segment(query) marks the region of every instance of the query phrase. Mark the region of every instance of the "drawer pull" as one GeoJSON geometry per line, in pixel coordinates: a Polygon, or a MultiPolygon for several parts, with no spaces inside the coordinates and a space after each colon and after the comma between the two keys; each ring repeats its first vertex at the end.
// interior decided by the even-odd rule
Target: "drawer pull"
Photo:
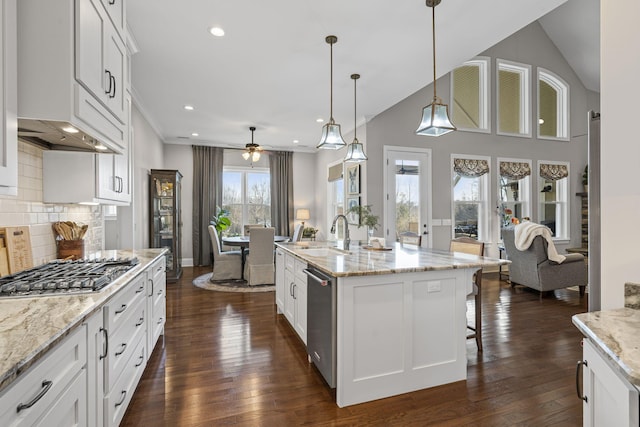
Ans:
{"type": "Polygon", "coordinates": [[[105,338],[104,354],[99,356],[100,361],[101,360],[107,357],[108,353],[109,344],[108,337],[108,330],[104,328],[100,328],[100,330],[103,334],[105,338]]]}
{"type": "Polygon", "coordinates": [[[122,393],[122,397],[120,401],[115,404],[115,407],[121,406],[124,402],[126,398],[127,392],[126,390],[122,390],[121,395],[122,393]]]}
{"type": "Polygon", "coordinates": [[[135,324],[135,327],[137,327],[141,326],[144,322],[144,317],[141,317],[139,320],[139,322],[135,324]]]}
{"type": "Polygon", "coordinates": [[[150,292],[149,297],[152,297],[154,292],[154,280],[152,279],[148,279],[148,280],[151,284],[151,294],[150,292]]]}
{"type": "Polygon", "coordinates": [[[586,360],[582,361],[578,361],[576,367],[576,379],[575,377],[576,385],[576,390],[578,398],[583,401],[588,403],[588,400],[587,396],[583,395],[583,393],[581,393],[579,380],[582,366],[587,366],[588,368],[588,364],[586,360]]]}
{"type": "Polygon", "coordinates": [[[163,317],[160,317],[157,323],[158,325],[162,324],[164,320],[163,317]]]}
{"type": "Polygon", "coordinates": [[[53,382],[49,380],[44,380],[42,383],[42,390],[29,402],[23,405],[22,403],[17,406],[17,412],[19,413],[21,410],[30,408],[42,398],[49,390],[53,386],[53,382]]]}
{"type": "Polygon", "coordinates": [[[140,286],[136,292],[135,292],[136,294],[142,292],[144,290],[144,286],[140,286]]]}
{"type": "Polygon", "coordinates": [[[115,357],[116,356],[122,355],[125,352],[127,345],[128,344],[124,343],[122,345],[122,350],[118,352],[115,353],[115,357]]]}
{"type": "Polygon", "coordinates": [[[122,304],[121,308],[120,309],[115,311],[115,314],[119,314],[123,313],[126,309],[127,308],[127,304],[122,304]]]}
{"type": "Polygon", "coordinates": [[[137,367],[141,366],[144,361],[144,356],[142,353],[139,358],[139,363],[138,363],[134,366],[137,367]]]}

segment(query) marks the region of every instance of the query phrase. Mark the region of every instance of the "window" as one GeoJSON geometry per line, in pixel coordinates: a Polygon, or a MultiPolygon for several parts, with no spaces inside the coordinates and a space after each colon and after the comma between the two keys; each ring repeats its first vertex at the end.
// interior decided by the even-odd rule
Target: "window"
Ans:
{"type": "Polygon", "coordinates": [[[244,225],[257,224],[263,224],[271,227],[270,188],[270,175],[268,169],[253,168],[249,169],[241,168],[225,168],[223,174],[223,187],[222,208],[230,210],[231,226],[224,234],[233,236],[243,234],[244,225]]]}
{"type": "MultiPolygon", "coordinates": [[[[328,171],[328,189],[327,187],[328,213],[327,218],[329,222],[326,229],[330,231],[332,219],[339,214],[345,214],[344,204],[345,202],[343,168],[343,163],[341,162],[334,165],[329,166],[328,171]]],[[[339,220],[337,227],[337,234],[341,236],[343,232],[344,222],[339,220]]]]}
{"type": "Polygon", "coordinates": [[[452,120],[459,130],[490,132],[490,128],[489,111],[490,111],[489,88],[489,58],[479,57],[465,63],[451,72],[452,120]]]}
{"type": "Polygon", "coordinates": [[[538,67],[538,137],[542,139],[548,139],[569,140],[569,87],[562,79],[549,71],[538,67]]]}
{"type": "Polygon", "coordinates": [[[454,237],[467,236],[481,240],[489,240],[488,190],[489,184],[489,164],[490,158],[477,156],[471,157],[456,155],[452,155],[452,169],[453,173],[452,192],[454,219],[454,237]]]}
{"type": "Polygon", "coordinates": [[[548,226],[551,230],[554,238],[565,240],[569,240],[569,199],[568,195],[569,191],[569,163],[565,162],[539,161],[538,165],[539,177],[538,181],[539,201],[539,223],[548,226]]]}
{"type": "Polygon", "coordinates": [[[501,216],[501,227],[509,226],[512,222],[513,217],[521,221],[524,218],[530,218],[530,189],[531,161],[518,159],[498,159],[498,188],[499,208],[501,216]]]}
{"type": "Polygon", "coordinates": [[[497,133],[500,134],[531,137],[530,112],[530,82],[531,66],[524,64],[520,64],[499,59],[497,59],[498,80],[497,87],[497,94],[498,102],[497,111],[498,117],[497,121],[498,125],[497,133]]]}

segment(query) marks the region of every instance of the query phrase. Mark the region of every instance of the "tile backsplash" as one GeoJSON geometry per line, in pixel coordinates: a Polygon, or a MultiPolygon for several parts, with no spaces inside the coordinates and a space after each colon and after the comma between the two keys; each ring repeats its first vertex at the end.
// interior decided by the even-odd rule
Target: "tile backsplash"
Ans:
{"type": "Polygon", "coordinates": [[[55,204],[43,203],[42,167],[43,163],[42,149],[28,143],[18,140],[18,196],[0,196],[0,227],[30,225],[31,244],[35,266],[56,258],[56,244],[52,227],[52,223],[59,221],[71,221],[89,225],[88,230],[85,236],[85,255],[101,250],[104,246],[102,206],[88,206],[72,204],[55,204]]]}

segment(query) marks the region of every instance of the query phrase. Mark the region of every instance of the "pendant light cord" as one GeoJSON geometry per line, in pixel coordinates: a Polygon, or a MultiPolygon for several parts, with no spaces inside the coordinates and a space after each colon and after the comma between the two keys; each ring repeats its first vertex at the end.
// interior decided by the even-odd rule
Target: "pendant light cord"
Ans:
{"type": "Polygon", "coordinates": [[[332,110],[333,102],[333,56],[332,52],[334,41],[330,42],[330,123],[334,123],[332,110]]]}
{"type": "Polygon", "coordinates": [[[355,74],[351,76],[354,81],[354,140],[357,140],[357,109],[356,105],[357,103],[356,84],[357,80],[359,77],[359,75],[355,74]]]}
{"type": "Polygon", "coordinates": [[[432,34],[433,56],[433,81],[434,97],[434,101],[438,100],[437,99],[436,90],[436,53],[435,30],[435,9],[436,5],[435,3],[432,7],[432,34]]]}

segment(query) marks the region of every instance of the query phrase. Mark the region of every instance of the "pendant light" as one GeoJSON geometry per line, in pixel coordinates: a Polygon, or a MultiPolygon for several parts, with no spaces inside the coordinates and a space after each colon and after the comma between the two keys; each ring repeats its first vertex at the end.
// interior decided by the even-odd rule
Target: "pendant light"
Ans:
{"type": "Polygon", "coordinates": [[[433,85],[434,95],[432,103],[424,107],[422,120],[416,132],[417,135],[439,136],[457,130],[454,124],[450,121],[448,113],[448,105],[442,103],[442,100],[436,94],[436,55],[435,32],[435,8],[442,0],[426,0],[426,5],[432,8],[432,28],[433,50],[433,85]]]}
{"type": "Polygon", "coordinates": [[[352,74],[351,78],[354,82],[354,138],[353,142],[348,145],[347,150],[347,154],[343,162],[356,163],[366,161],[368,156],[364,153],[363,144],[358,141],[356,133],[357,129],[356,98],[356,83],[360,76],[359,74],[352,74]]]}
{"type": "Polygon", "coordinates": [[[245,150],[242,154],[242,157],[246,160],[250,159],[252,163],[257,162],[260,158],[260,153],[262,149],[259,145],[254,143],[254,131],[257,129],[253,126],[249,128],[251,132],[251,143],[246,144],[245,150]]]}
{"type": "Polygon", "coordinates": [[[341,134],[340,124],[335,124],[332,111],[333,95],[333,59],[332,50],[333,46],[337,41],[337,37],[333,35],[328,35],[325,40],[330,46],[330,67],[331,71],[330,78],[330,119],[328,123],[323,126],[321,139],[316,148],[325,149],[332,149],[337,150],[347,145],[341,134]]]}

